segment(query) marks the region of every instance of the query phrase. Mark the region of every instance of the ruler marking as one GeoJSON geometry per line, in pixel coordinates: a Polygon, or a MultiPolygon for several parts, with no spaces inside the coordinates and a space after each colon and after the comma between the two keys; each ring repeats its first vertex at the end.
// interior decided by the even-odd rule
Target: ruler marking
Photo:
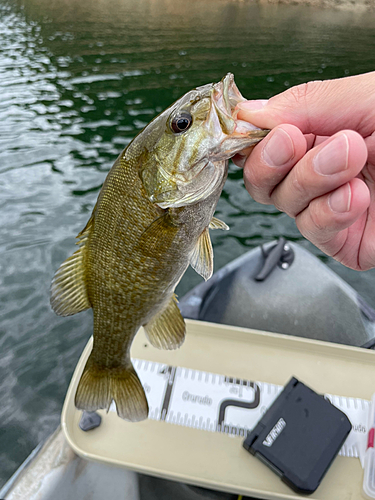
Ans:
{"type": "Polygon", "coordinates": [[[169,376],[167,386],[165,392],[163,403],[162,405],[161,420],[165,420],[168,410],[170,402],[175,377],[176,369],[175,367],[168,366],[167,369],[167,374],[169,371],[169,376]]]}
{"type": "MultiPolygon", "coordinates": [[[[145,378],[140,377],[143,384],[147,389],[147,395],[150,407],[150,419],[163,420],[169,423],[212,432],[219,432],[232,436],[246,436],[248,429],[252,428],[270,406],[277,395],[283,390],[283,386],[261,382],[252,382],[246,379],[237,378],[183,367],[175,367],[160,363],[139,359],[133,359],[134,364],[140,372],[145,373],[145,378]],[[221,406],[224,401],[227,407],[235,406],[226,416],[221,406]],[[258,399],[253,408],[243,408],[242,404],[248,404],[258,399]],[[242,410],[253,410],[246,415],[242,410]],[[181,394],[188,394],[187,398],[181,394]],[[248,425],[243,424],[247,421],[248,425]]],[[[366,414],[371,402],[362,399],[329,394],[324,397],[345,412],[346,411],[354,426],[359,425],[367,427],[366,414]]],[[[342,456],[357,457],[358,453],[357,439],[359,434],[353,430],[339,452],[342,456]]]]}

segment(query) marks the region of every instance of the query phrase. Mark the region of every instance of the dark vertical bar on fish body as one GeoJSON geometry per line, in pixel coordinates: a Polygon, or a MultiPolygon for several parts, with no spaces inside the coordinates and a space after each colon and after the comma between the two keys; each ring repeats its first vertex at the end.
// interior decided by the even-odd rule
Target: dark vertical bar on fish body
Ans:
{"type": "Polygon", "coordinates": [[[165,393],[163,403],[161,410],[161,415],[160,420],[164,421],[166,418],[168,411],[174,382],[175,378],[176,371],[176,367],[173,367],[169,366],[167,372],[169,373],[168,382],[165,393]]]}

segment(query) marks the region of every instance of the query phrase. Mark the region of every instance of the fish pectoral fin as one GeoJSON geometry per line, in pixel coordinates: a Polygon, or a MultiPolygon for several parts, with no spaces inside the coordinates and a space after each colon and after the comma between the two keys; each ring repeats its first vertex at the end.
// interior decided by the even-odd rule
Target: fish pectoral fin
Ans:
{"type": "Polygon", "coordinates": [[[87,292],[84,276],[84,265],[83,265],[85,249],[83,245],[71,256],[63,262],[55,274],[51,284],[51,295],[50,300],[52,308],[56,314],[63,316],[67,316],[75,314],[91,307],[87,292]]]}
{"type": "Polygon", "coordinates": [[[215,217],[213,217],[210,222],[209,225],[209,229],[212,229],[229,230],[229,226],[226,223],[215,217]]]}
{"type": "Polygon", "coordinates": [[[190,263],[191,267],[207,281],[212,275],[213,271],[213,251],[210,237],[209,232],[207,227],[200,236],[195,246],[192,254],[190,258],[190,263]]]}
{"type": "Polygon", "coordinates": [[[95,364],[89,358],[79,383],[75,397],[75,406],[79,409],[89,411],[94,411],[98,409],[105,409],[108,411],[112,401],[115,401],[117,414],[123,419],[134,422],[143,420],[148,417],[148,405],[146,396],[142,385],[132,365],[113,368],[102,367],[95,364]]]}
{"type": "Polygon", "coordinates": [[[144,231],[140,237],[136,247],[142,248],[142,253],[151,254],[154,258],[160,251],[164,251],[171,246],[180,228],[174,224],[171,220],[170,214],[167,210],[164,214],[154,220],[144,231]]]}
{"type": "Polygon", "coordinates": [[[177,305],[177,300],[174,294],[167,306],[164,310],[149,321],[144,327],[147,336],[151,344],[155,347],[161,349],[173,350],[181,346],[184,341],[185,337],[186,328],[184,320],[177,305]]]}

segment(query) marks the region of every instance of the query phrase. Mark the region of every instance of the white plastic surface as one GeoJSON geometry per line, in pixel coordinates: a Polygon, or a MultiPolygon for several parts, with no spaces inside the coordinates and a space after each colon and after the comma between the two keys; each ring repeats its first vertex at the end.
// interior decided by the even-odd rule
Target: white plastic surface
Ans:
{"type": "MultiPolygon", "coordinates": [[[[118,465],[148,474],[224,491],[270,500],[294,500],[302,497],[292,491],[270,470],[243,449],[242,438],[151,420],[136,423],[124,422],[113,412],[99,411],[103,419],[100,427],[86,434],[77,427],[82,413],[74,408],[74,394],[92,345],[91,340],[86,347],[75,372],[67,394],[62,415],[62,426],[69,443],[80,456],[92,460],[118,465]]],[[[234,327],[187,320],[187,337],[184,345],[178,351],[165,351],[154,349],[149,343],[143,331],[138,332],[132,347],[132,357],[163,363],[170,366],[181,366],[251,380],[258,380],[273,384],[285,385],[293,375],[318,392],[369,400],[374,392],[375,384],[375,351],[234,327]]],[[[358,500],[362,498],[363,473],[359,460],[339,456],[334,461],[316,492],[308,497],[312,500],[358,500]]]]}
{"type": "Polygon", "coordinates": [[[371,499],[375,499],[375,455],[374,440],[375,418],[375,394],[371,397],[371,402],[369,414],[368,429],[369,429],[368,436],[369,436],[368,443],[368,447],[365,454],[364,474],[363,485],[363,490],[365,497],[371,499]]]}

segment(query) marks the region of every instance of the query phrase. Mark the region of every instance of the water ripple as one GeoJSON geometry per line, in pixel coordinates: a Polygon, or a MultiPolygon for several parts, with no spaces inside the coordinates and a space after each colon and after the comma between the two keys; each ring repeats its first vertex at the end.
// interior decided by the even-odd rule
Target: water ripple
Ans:
{"type": "MultiPolygon", "coordinates": [[[[62,403],[70,377],[79,355],[91,331],[91,312],[68,318],[59,318],[52,313],[48,303],[50,280],[58,265],[74,250],[75,236],[85,225],[106,174],[116,157],[140,129],[174,100],[194,86],[218,80],[228,71],[233,71],[243,95],[263,98],[306,80],[338,77],[372,70],[375,39],[373,35],[374,15],[296,7],[269,6],[226,0],[155,0],[61,1],[55,0],[5,0],[0,6],[0,304],[2,314],[0,321],[0,484],[4,481],[27,455],[58,423],[62,403]]],[[[261,207],[250,199],[242,184],[240,171],[232,166],[218,209],[218,216],[229,224],[231,232],[213,232],[216,269],[256,245],[283,235],[321,254],[302,240],[292,220],[270,207],[261,207]]],[[[331,264],[360,290],[373,304],[372,284],[375,273],[355,274],[331,264]]],[[[179,286],[180,295],[202,279],[190,269],[179,286]]]]}

